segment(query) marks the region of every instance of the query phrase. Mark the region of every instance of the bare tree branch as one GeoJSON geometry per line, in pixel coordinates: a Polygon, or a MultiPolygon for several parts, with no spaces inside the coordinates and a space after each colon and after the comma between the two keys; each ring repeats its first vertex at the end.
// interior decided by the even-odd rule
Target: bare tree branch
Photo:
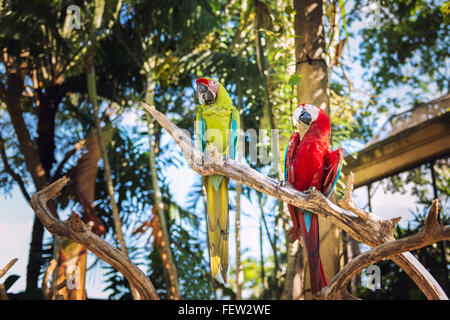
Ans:
{"type": "Polygon", "coordinates": [[[51,290],[48,286],[48,283],[53,272],[57,265],[57,261],[54,259],[52,259],[49,264],[49,265],[46,270],[41,284],[41,289],[46,300],[51,300],[52,297],[51,290]]]}
{"type": "Polygon", "coordinates": [[[342,269],[335,276],[326,287],[316,294],[318,299],[341,299],[350,297],[347,291],[347,283],[356,275],[365,268],[381,260],[406,251],[410,251],[418,249],[440,241],[450,239],[450,227],[445,227],[440,224],[437,219],[439,208],[437,198],[433,203],[425,222],[425,224],[421,231],[411,236],[385,243],[378,246],[359,255],[353,259],[342,269]]]}
{"type": "Polygon", "coordinates": [[[45,227],[53,234],[71,239],[85,246],[98,257],[120,271],[133,287],[139,292],[141,299],[148,300],[159,300],[159,297],[149,278],[121,252],[103,239],[91,232],[76,213],[73,212],[67,221],[61,221],[55,218],[47,207],[47,202],[59,196],[62,188],[69,182],[69,178],[63,177],[55,182],[34,194],[31,199],[30,203],[37,216],[45,227]]]}
{"type": "Polygon", "coordinates": [[[62,289],[67,286],[67,279],[64,279],[64,280],[53,288],[51,290],[49,296],[49,300],[64,300],[64,295],[60,294],[58,291],[62,289]]]}
{"type": "MultiPolygon", "coordinates": [[[[343,199],[342,199],[338,202],[340,206],[352,212],[362,219],[365,220],[370,219],[370,217],[371,213],[362,209],[358,208],[353,202],[351,194],[353,190],[354,179],[354,175],[351,171],[347,180],[345,192],[343,199]]],[[[397,217],[398,221],[401,219],[397,217]]],[[[371,218],[374,219],[374,217],[371,218]]]]}
{"type": "Polygon", "coordinates": [[[4,267],[4,268],[0,270],[0,278],[2,278],[7,272],[18,260],[17,258],[13,259],[4,267]]]}
{"type": "Polygon", "coordinates": [[[6,290],[4,284],[0,284],[0,300],[9,300],[8,295],[7,297],[6,290]]]}
{"type": "MultiPolygon", "coordinates": [[[[268,195],[292,205],[325,217],[349,234],[354,239],[373,247],[395,240],[393,233],[394,229],[400,218],[396,218],[384,220],[373,214],[356,208],[351,201],[350,193],[343,205],[350,209],[345,209],[334,204],[330,201],[320,192],[314,189],[303,192],[298,191],[289,186],[280,185],[279,181],[270,178],[247,166],[225,157],[214,148],[208,153],[203,154],[195,145],[187,133],[179,128],[164,115],[152,106],[142,103],[143,108],[147,110],[172,137],[181,149],[185,158],[193,170],[202,175],[220,174],[231,178],[240,183],[251,187],[268,195]]],[[[407,252],[393,257],[392,260],[404,270],[418,286],[428,299],[448,299],[445,293],[432,276],[411,253],[407,252]]],[[[347,185],[353,185],[352,179],[347,185]]],[[[346,192],[351,193],[351,187],[346,192]]]]}
{"type": "MultiPolygon", "coordinates": [[[[16,263],[18,259],[16,258],[14,259],[12,259],[4,268],[0,270],[0,278],[2,278],[12,266],[16,263]]],[[[6,289],[3,283],[1,283],[0,286],[0,300],[9,300],[8,295],[7,297],[6,289]]]]}

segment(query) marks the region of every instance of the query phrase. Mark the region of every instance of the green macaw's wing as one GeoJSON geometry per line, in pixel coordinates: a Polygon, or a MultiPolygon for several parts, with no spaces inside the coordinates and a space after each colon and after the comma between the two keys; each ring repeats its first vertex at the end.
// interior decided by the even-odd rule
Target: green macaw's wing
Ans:
{"type": "MultiPolygon", "coordinates": [[[[229,112],[229,123],[227,133],[224,129],[222,132],[223,136],[223,140],[226,144],[224,149],[218,145],[215,146],[223,150],[224,154],[233,159],[235,159],[237,150],[238,139],[239,133],[239,114],[233,106],[231,109],[231,115],[229,112]]],[[[203,129],[203,133],[201,141],[203,147],[202,152],[207,148],[207,142],[210,138],[205,136],[205,132],[207,128],[205,122],[202,116],[199,126],[203,129]]],[[[211,175],[211,183],[215,191],[218,191],[222,180],[223,176],[219,175],[211,175]]]]}
{"type": "MultiPolygon", "coordinates": [[[[196,120],[196,130],[197,142],[199,149],[203,152],[205,151],[207,144],[206,130],[207,130],[206,122],[203,116],[203,112],[201,108],[197,113],[196,120]]],[[[212,175],[211,178],[211,184],[215,190],[216,191],[218,191],[222,180],[222,176],[220,175],[212,175]]]]}
{"type": "MultiPolygon", "coordinates": [[[[235,159],[236,155],[238,141],[239,131],[239,115],[236,109],[233,106],[230,122],[230,133],[227,140],[227,151],[226,153],[230,158],[235,159]]],[[[218,191],[222,180],[223,176],[219,175],[211,175],[211,181],[213,186],[216,191],[218,191]]]]}
{"type": "Polygon", "coordinates": [[[206,125],[205,121],[203,117],[203,113],[200,109],[197,113],[196,118],[196,134],[197,142],[198,146],[202,153],[203,152],[204,152],[206,146],[205,133],[206,129],[206,125]]]}
{"type": "Polygon", "coordinates": [[[237,150],[239,133],[239,115],[238,111],[234,108],[233,108],[231,116],[230,127],[230,139],[228,139],[228,156],[233,159],[235,159],[237,150]]]}

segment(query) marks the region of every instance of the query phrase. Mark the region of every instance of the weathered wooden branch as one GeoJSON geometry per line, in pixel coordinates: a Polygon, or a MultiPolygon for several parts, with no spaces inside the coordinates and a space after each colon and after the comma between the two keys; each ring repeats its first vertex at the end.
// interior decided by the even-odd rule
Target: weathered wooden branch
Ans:
{"type": "Polygon", "coordinates": [[[46,300],[64,300],[64,296],[58,292],[60,290],[67,286],[67,279],[65,279],[57,285],[54,286],[50,288],[48,286],[48,282],[51,275],[57,265],[57,261],[53,258],[47,269],[42,282],[42,286],[41,288],[44,296],[46,300]]]}
{"type": "Polygon", "coordinates": [[[69,182],[69,178],[63,177],[55,182],[34,194],[31,199],[30,203],[37,216],[45,227],[53,234],[59,236],[68,238],[83,245],[101,259],[121,272],[134,288],[139,292],[141,299],[148,300],[158,300],[159,298],[153,285],[146,275],[121,252],[103,239],[92,233],[77,214],[73,212],[67,221],[60,221],[53,216],[47,206],[48,201],[55,198],[60,195],[61,189],[69,182]]]}
{"type": "MultiPolygon", "coordinates": [[[[147,104],[142,103],[143,108],[149,112],[172,137],[178,145],[191,168],[201,175],[219,174],[232,178],[237,182],[246,185],[275,198],[300,208],[325,217],[342,229],[356,240],[373,247],[395,240],[393,233],[394,229],[400,218],[396,218],[384,220],[373,214],[356,208],[351,201],[350,193],[346,196],[348,200],[343,204],[349,209],[345,209],[334,204],[325,197],[319,191],[312,189],[305,192],[298,191],[289,186],[280,185],[279,181],[272,179],[248,166],[222,156],[214,147],[209,153],[202,153],[193,142],[188,134],[173,123],[163,114],[147,104]]],[[[409,275],[428,299],[448,299],[445,293],[432,276],[411,253],[406,252],[390,258],[409,275]]],[[[346,191],[351,193],[351,187],[346,191]]],[[[351,179],[350,184],[353,184],[351,179]]]]}
{"type": "MultiPolygon", "coordinates": [[[[14,259],[12,259],[4,268],[0,270],[0,278],[2,278],[8,271],[17,261],[18,259],[16,258],[14,259]]],[[[3,283],[0,283],[0,300],[9,300],[8,295],[7,297],[6,289],[3,283]]]]}
{"type": "Polygon", "coordinates": [[[0,284],[0,300],[9,300],[9,298],[8,298],[4,284],[0,284]]]}
{"type": "MultiPolygon", "coordinates": [[[[376,219],[376,217],[372,216],[371,217],[371,213],[360,208],[359,208],[353,203],[352,194],[354,182],[354,175],[351,171],[347,180],[344,197],[338,202],[341,207],[348,210],[352,212],[362,219],[363,220],[372,219],[376,219]]],[[[395,223],[395,224],[401,219],[399,218],[395,218],[399,220],[395,223]]]]}
{"type": "Polygon", "coordinates": [[[7,272],[18,260],[19,259],[15,258],[11,260],[4,268],[0,270],[0,278],[2,278],[7,272]]]}
{"type": "Polygon", "coordinates": [[[434,201],[421,231],[411,236],[400,239],[387,242],[378,246],[359,255],[353,259],[339,271],[326,287],[317,294],[316,298],[321,299],[346,299],[351,297],[347,290],[347,283],[355,276],[365,268],[375,263],[384,259],[403,252],[408,251],[416,250],[439,241],[450,239],[450,227],[441,225],[437,220],[439,209],[437,198],[434,201]]]}
{"type": "Polygon", "coordinates": [[[48,287],[48,283],[53,272],[57,265],[57,261],[54,259],[52,259],[49,264],[49,265],[46,270],[41,284],[41,289],[46,300],[51,300],[53,296],[54,293],[52,289],[48,287]]]}

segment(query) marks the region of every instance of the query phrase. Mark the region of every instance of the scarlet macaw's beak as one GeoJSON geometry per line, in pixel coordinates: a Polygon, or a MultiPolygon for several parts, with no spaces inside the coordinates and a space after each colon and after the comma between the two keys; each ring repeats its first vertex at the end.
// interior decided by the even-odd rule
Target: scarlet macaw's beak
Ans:
{"type": "Polygon", "coordinates": [[[311,125],[312,119],[312,117],[310,113],[303,107],[300,107],[296,109],[294,113],[294,119],[298,124],[302,123],[308,126],[311,125]]]}
{"type": "Polygon", "coordinates": [[[303,107],[299,117],[298,122],[302,122],[307,125],[309,126],[311,124],[312,118],[310,113],[306,111],[303,107]]]}
{"type": "Polygon", "coordinates": [[[303,107],[298,107],[294,112],[293,119],[296,123],[296,128],[300,135],[300,139],[303,139],[304,136],[309,129],[310,126],[312,121],[312,117],[310,113],[303,107]]]}

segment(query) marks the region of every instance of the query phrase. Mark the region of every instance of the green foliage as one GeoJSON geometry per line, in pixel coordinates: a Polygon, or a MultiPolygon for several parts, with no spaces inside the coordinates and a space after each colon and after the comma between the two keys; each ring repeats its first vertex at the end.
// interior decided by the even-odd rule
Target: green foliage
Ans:
{"type": "MultiPolygon", "coordinates": [[[[419,93],[435,90],[432,85],[436,85],[439,92],[446,93],[450,87],[448,68],[449,57],[448,44],[450,40],[450,26],[445,17],[447,5],[439,1],[413,0],[404,0],[400,1],[368,1],[369,4],[373,4],[377,7],[376,16],[378,26],[371,28],[366,28],[362,33],[363,40],[361,44],[362,54],[362,66],[367,68],[371,67],[372,72],[368,78],[377,94],[382,93],[385,89],[401,85],[407,85],[419,93]]],[[[400,102],[398,98],[393,100],[396,104],[400,102]]]]}
{"type": "MultiPolygon", "coordinates": [[[[383,185],[385,186],[385,190],[391,192],[399,192],[403,194],[406,192],[406,186],[411,186],[412,194],[417,198],[417,203],[425,206],[429,206],[435,198],[432,182],[431,169],[430,164],[424,164],[403,174],[395,175],[387,179],[383,180],[383,185]]],[[[446,213],[449,209],[450,191],[449,187],[450,177],[450,165],[449,167],[450,158],[443,158],[435,162],[434,165],[436,184],[439,201],[441,206],[446,213]]]]}

